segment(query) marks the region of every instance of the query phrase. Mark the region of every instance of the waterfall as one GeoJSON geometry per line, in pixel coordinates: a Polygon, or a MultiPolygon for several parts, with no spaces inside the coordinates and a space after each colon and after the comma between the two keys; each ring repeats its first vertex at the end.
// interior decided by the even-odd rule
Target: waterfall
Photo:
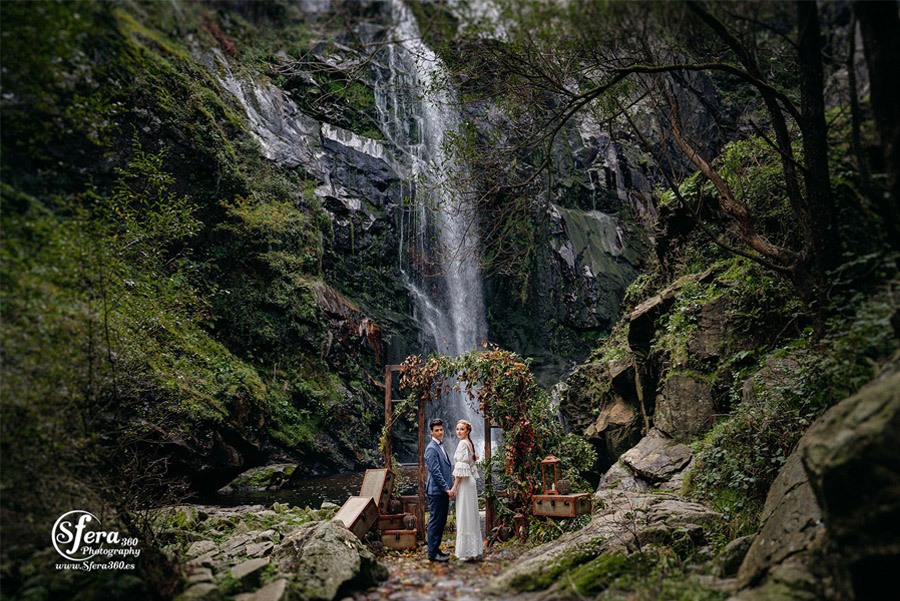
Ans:
{"type": "MultiPolygon", "coordinates": [[[[399,265],[403,281],[414,302],[414,316],[421,328],[423,353],[435,351],[454,356],[473,350],[486,338],[487,330],[481,272],[477,259],[479,240],[475,213],[470,192],[460,189],[469,179],[466,165],[454,157],[447,146],[450,134],[459,128],[458,101],[442,61],[423,41],[411,10],[400,0],[392,0],[393,40],[383,48],[385,68],[378,74],[375,89],[381,129],[395,151],[394,167],[404,178],[399,265]]],[[[450,394],[429,408],[429,417],[441,417],[451,441],[457,419],[466,419],[473,424],[472,438],[478,449],[483,442],[483,420],[464,394],[450,394]]]]}

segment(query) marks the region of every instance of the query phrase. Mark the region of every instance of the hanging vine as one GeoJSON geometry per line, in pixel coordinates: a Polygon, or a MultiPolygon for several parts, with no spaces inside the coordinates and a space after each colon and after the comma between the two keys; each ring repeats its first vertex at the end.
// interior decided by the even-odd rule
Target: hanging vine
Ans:
{"type": "MultiPolygon", "coordinates": [[[[493,345],[488,346],[457,357],[433,355],[425,359],[417,355],[409,356],[401,366],[401,388],[411,391],[410,398],[432,402],[451,389],[464,391],[477,406],[481,414],[493,420],[503,431],[502,453],[483,468],[498,476],[499,482],[490,484],[505,488],[509,511],[530,513],[532,496],[540,485],[540,461],[551,452],[567,462],[570,477],[589,467],[595,454],[588,443],[578,437],[566,434],[551,408],[550,397],[536,382],[529,366],[531,361],[493,345]]],[[[486,490],[487,494],[495,496],[493,490],[486,490]]]]}

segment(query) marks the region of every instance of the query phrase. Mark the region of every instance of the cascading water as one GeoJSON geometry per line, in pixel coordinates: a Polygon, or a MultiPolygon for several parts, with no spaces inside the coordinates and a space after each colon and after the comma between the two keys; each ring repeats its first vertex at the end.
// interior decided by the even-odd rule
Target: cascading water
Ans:
{"type": "MultiPolygon", "coordinates": [[[[397,153],[394,168],[406,178],[402,195],[406,204],[401,225],[400,266],[404,283],[414,300],[415,316],[421,327],[423,352],[437,351],[454,356],[470,351],[485,340],[487,331],[481,272],[477,259],[479,239],[474,209],[466,192],[460,189],[460,183],[469,181],[466,165],[454,158],[447,146],[449,136],[460,124],[455,93],[449,85],[446,71],[440,59],[422,40],[414,17],[402,0],[392,0],[393,38],[384,48],[386,69],[378,76],[375,87],[382,130],[397,153]]],[[[472,438],[478,449],[483,443],[483,420],[462,393],[446,396],[430,408],[429,414],[444,419],[448,436],[452,436],[457,419],[466,419],[473,424],[472,438]]]]}

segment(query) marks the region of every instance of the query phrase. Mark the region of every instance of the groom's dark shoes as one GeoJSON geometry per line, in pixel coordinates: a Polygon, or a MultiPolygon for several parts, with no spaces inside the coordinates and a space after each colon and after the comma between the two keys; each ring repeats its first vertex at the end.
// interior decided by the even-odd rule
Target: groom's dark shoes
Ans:
{"type": "Polygon", "coordinates": [[[429,555],[429,561],[434,562],[448,562],[450,557],[446,554],[440,553],[433,556],[429,555]]]}

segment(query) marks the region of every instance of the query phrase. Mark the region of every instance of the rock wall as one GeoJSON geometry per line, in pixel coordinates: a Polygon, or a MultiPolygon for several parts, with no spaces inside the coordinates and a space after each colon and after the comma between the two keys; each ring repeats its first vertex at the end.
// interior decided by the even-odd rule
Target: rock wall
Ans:
{"type": "Polygon", "coordinates": [[[738,571],[738,584],[741,589],[732,599],[750,601],[766,599],[877,599],[892,587],[892,567],[900,564],[900,463],[896,450],[900,427],[900,374],[896,363],[884,376],[829,410],[806,433],[771,487],[762,516],[762,525],[738,571]]]}

